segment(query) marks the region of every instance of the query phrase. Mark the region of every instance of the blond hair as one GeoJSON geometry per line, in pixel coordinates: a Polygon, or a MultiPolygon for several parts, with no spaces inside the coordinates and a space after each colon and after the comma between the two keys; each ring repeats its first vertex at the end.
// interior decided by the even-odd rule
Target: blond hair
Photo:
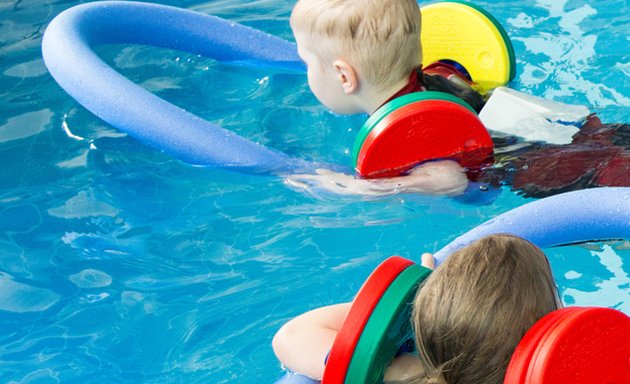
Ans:
{"type": "Polygon", "coordinates": [[[518,343],[529,328],[539,319],[559,306],[554,280],[547,260],[542,251],[528,241],[509,235],[492,235],[479,240],[453,254],[433,272],[418,292],[414,302],[413,321],[420,360],[428,376],[422,383],[477,384],[498,384],[502,383],[510,359],[518,343]]]}
{"type": "Polygon", "coordinates": [[[353,65],[361,78],[378,88],[383,88],[408,77],[414,69],[421,66],[422,58],[420,42],[421,17],[417,0],[299,0],[292,11],[291,18],[292,29],[306,34],[310,40],[309,45],[317,49],[320,60],[346,59],[353,65]]]}

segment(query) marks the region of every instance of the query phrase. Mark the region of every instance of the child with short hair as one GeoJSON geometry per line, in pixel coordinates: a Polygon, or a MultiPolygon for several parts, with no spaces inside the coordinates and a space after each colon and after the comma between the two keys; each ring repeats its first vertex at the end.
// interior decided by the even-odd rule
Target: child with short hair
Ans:
{"type": "MultiPolygon", "coordinates": [[[[410,355],[395,359],[386,376],[387,380],[399,382],[466,384],[501,384],[510,359],[521,338],[540,318],[561,306],[550,267],[546,257],[540,249],[526,240],[510,235],[491,235],[478,240],[454,253],[428,277],[419,289],[413,304],[412,321],[419,358],[410,359],[410,355]]],[[[351,302],[316,309],[292,319],[279,330],[273,340],[274,352],[287,369],[318,379],[323,375],[325,358],[349,310],[351,302]]],[[[433,267],[433,260],[429,253],[422,256],[423,266],[433,267]]]]}
{"type": "MultiPolygon", "coordinates": [[[[461,96],[475,104],[481,103],[481,96],[461,82],[464,78],[461,74],[456,83],[451,83],[442,76],[426,75],[422,72],[422,52],[420,40],[421,24],[421,13],[416,0],[299,0],[292,11],[290,22],[297,43],[300,56],[308,66],[309,86],[320,102],[333,111],[340,114],[366,113],[371,114],[388,101],[412,92],[427,90],[437,90],[461,96]],[[468,94],[476,95],[477,99],[472,101],[468,94]]],[[[444,74],[445,68],[451,68],[450,74],[457,74],[456,69],[441,63],[439,73],[444,74]]]]}
{"type": "Polygon", "coordinates": [[[307,63],[309,85],[314,94],[326,107],[339,114],[372,113],[406,85],[412,72],[421,66],[422,56],[420,45],[421,16],[416,0],[299,0],[294,8],[290,20],[300,56],[307,63]]]}
{"type": "MultiPolygon", "coordinates": [[[[291,16],[291,23],[301,56],[308,66],[309,84],[313,92],[322,103],[337,113],[373,113],[386,102],[409,93],[427,90],[445,92],[461,98],[478,112],[484,105],[484,99],[470,87],[470,81],[453,66],[441,62],[429,64],[422,69],[422,48],[420,42],[421,16],[417,0],[298,0],[291,16]]],[[[475,176],[476,180],[501,187],[507,179],[514,189],[527,196],[542,197],[565,191],[598,186],[630,186],[630,147],[627,133],[630,129],[628,124],[601,124],[598,118],[591,116],[569,145],[548,145],[538,144],[512,152],[502,151],[496,159],[505,165],[492,168],[475,176]]],[[[339,194],[382,195],[407,192],[416,192],[439,195],[460,195],[468,188],[468,179],[465,171],[456,161],[438,160],[420,164],[405,176],[388,179],[367,180],[336,172],[320,169],[313,175],[291,175],[286,180],[288,184],[305,189],[315,187],[339,194]]]]}
{"type": "MultiPolygon", "coordinates": [[[[420,40],[421,22],[420,10],[416,0],[299,0],[292,11],[290,22],[297,44],[299,54],[308,67],[307,72],[309,86],[319,101],[334,112],[340,114],[373,113],[386,102],[409,93],[427,90],[436,90],[450,93],[463,98],[476,109],[480,109],[483,102],[480,95],[467,86],[465,78],[452,67],[442,63],[440,70],[449,72],[457,80],[453,83],[441,76],[423,74],[422,69],[422,52],[420,40]]],[[[298,186],[306,186],[300,181],[333,181],[320,186],[332,185],[337,193],[343,193],[380,194],[409,191],[453,195],[462,194],[468,183],[465,171],[457,162],[450,160],[436,160],[420,165],[421,170],[405,177],[379,183],[375,188],[370,181],[350,178],[343,174],[323,172],[317,175],[301,175],[289,178],[289,183],[298,186]]]]}

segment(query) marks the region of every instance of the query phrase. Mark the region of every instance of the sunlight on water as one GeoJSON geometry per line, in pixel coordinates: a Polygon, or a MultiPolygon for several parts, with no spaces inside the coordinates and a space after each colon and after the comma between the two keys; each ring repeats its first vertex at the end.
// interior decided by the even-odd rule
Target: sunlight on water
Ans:
{"type": "Polygon", "coordinates": [[[16,282],[9,276],[5,274],[0,274],[0,311],[19,313],[30,312],[40,312],[46,310],[59,301],[60,297],[59,295],[50,290],[37,288],[26,284],[16,282]]]}
{"type": "MultiPolygon", "coordinates": [[[[596,57],[596,43],[601,36],[587,33],[580,27],[581,23],[596,15],[598,11],[590,5],[586,4],[578,8],[566,12],[567,1],[538,0],[536,5],[548,12],[548,16],[536,18],[521,13],[514,18],[508,19],[508,23],[516,27],[535,29],[549,23],[557,23],[559,28],[554,29],[552,33],[544,33],[538,36],[513,38],[524,43],[527,51],[535,55],[544,55],[543,63],[537,64],[525,62],[523,68],[523,74],[520,78],[524,86],[532,86],[539,84],[541,80],[550,79],[552,83],[548,84],[541,96],[554,100],[561,100],[565,97],[572,97],[577,93],[585,94],[588,104],[597,109],[613,105],[621,105],[630,106],[630,98],[615,89],[600,83],[593,82],[584,78],[584,74],[592,71],[593,62],[596,57]]],[[[622,63],[615,64],[622,67],[622,63]]]]}
{"type": "MultiPolygon", "coordinates": [[[[630,276],[628,272],[623,270],[624,261],[622,257],[623,253],[619,254],[610,245],[605,245],[601,251],[592,251],[591,254],[599,260],[606,270],[605,274],[601,274],[595,279],[594,286],[592,291],[583,291],[572,288],[567,289],[563,291],[562,300],[569,305],[573,305],[577,303],[584,306],[604,306],[618,309],[626,313],[630,313],[630,303],[627,299],[630,295],[630,276]]],[[[580,278],[582,274],[567,272],[565,277],[570,280],[580,278]]]]}

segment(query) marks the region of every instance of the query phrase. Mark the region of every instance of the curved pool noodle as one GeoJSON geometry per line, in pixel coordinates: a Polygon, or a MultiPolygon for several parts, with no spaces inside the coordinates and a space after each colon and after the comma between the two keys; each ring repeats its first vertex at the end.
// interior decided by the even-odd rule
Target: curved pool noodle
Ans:
{"type": "Polygon", "coordinates": [[[534,201],[513,209],[486,222],[459,237],[434,254],[437,266],[458,249],[467,245],[481,237],[497,233],[506,233],[522,237],[542,248],[547,247],[601,240],[630,239],[630,187],[610,187],[573,191],[534,201]]]}
{"type": "Polygon", "coordinates": [[[56,81],[79,103],[105,121],[144,143],[157,148],[181,160],[196,165],[225,167],[253,173],[305,171],[313,168],[314,164],[255,143],[169,103],[129,80],[110,67],[94,53],[93,47],[105,44],[141,44],[178,50],[201,55],[221,61],[249,61],[261,66],[304,71],[304,67],[297,54],[295,44],[257,30],[216,17],[174,7],[136,2],[109,1],[83,4],[68,9],[57,16],[48,26],[43,38],[42,51],[45,64],[56,81]]]}

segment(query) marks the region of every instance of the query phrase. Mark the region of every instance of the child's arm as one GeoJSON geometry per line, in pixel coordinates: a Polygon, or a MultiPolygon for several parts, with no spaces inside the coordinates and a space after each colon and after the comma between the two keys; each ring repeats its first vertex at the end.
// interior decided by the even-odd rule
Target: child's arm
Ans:
{"type": "Polygon", "coordinates": [[[323,375],[327,355],[332,347],[335,337],[348,313],[351,303],[343,303],[315,309],[300,315],[286,323],[275,335],[272,343],[275,354],[285,367],[292,371],[320,380],[323,375]]]}
{"type": "MultiPolygon", "coordinates": [[[[307,312],[287,322],[275,335],[272,343],[275,354],[284,366],[291,371],[319,380],[323,377],[327,356],[333,345],[334,340],[346,317],[352,303],[344,303],[318,308],[307,312]]],[[[404,354],[395,358],[385,374],[384,383],[392,384],[405,383],[421,375],[422,371],[417,355],[404,354]]]]}
{"type": "MultiPolygon", "coordinates": [[[[272,343],[275,354],[284,366],[292,371],[318,380],[322,378],[324,372],[326,358],[333,345],[336,336],[349,312],[352,303],[343,303],[314,309],[292,319],[282,326],[273,339],[272,343]]],[[[401,382],[420,375],[422,371],[416,356],[403,354],[395,359],[385,375],[386,382],[401,382]]],[[[424,253],[421,257],[421,264],[427,268],[434,269],[434,260],[432,254],[424,253]]]]}
{"type": "Polygon", "coordinates": [[[456,161],[450,160],[440,160],[425,163],[414,168],[407,176],[395,178],[402,184],[406,192],[417,192],[438,195],[460,195],[465,191],[468,185],[468,179],[465,170],[456,161]]]}
{"type": "Polygon", "coordinates": [[[449,160],[441,160],[425,163],[415,168],[407,175],[393,178],[375,179],[361,179],[354,176],[322,169],[317,170],[317,175],[294,175],[287,177],[286,183],[296,187],[308,189],[313,187],[344,195],[365,195],[372,196],[387,195],[399,193],[422,193],[436,195],[458,195],[464,192],[468,184],[468,180],[465,171],[457,162],[449,160]]]}

